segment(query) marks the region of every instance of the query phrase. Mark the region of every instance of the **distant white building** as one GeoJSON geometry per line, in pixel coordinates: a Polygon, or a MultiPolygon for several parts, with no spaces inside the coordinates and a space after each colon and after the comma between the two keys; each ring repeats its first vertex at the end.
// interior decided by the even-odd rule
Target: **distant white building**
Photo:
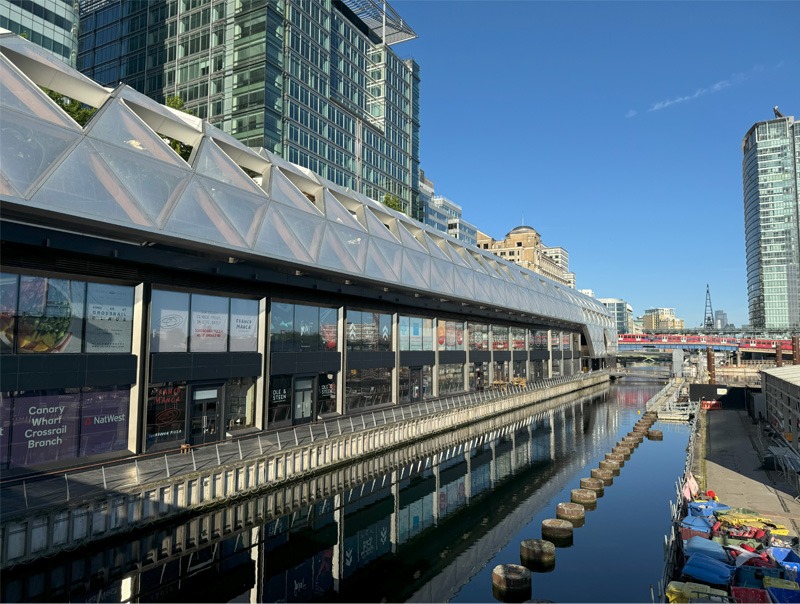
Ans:
{"type": "Polygon", "coordinates": [[[627,333],[635,333],[634,328],[634,320],[632,306],[623,299],[611,298],[597,298],[598,301],[608,308],[616,322],[617,334],[627,333]]]}

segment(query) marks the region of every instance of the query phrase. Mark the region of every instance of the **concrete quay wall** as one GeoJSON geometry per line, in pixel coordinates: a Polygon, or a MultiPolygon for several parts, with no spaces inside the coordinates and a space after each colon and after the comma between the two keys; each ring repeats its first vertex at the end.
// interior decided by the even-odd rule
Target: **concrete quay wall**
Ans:
{"type": "MultiPolygon", "coordinates": [[[[355,473],[384,471],[370,462],[370,458],[406,447],[422,440],[456,431],[473,423],[525,408],[528,413],[538,411],[530,406],[609,383],[608,373],[598,372],[555,384],[547,388],[522,391],[472,405],[441,408],[437,411],[327,437],[275,451],[266,451],[257,457],[232,461],[195,471],[184,472],[163,478],[111,490],[90,498],[76,499],[4,516],[0,528],[0,568],[6,568],[94,541],[103,539],[157,523],[176,519],[192,511],[206,509],[277,487],[289,487],[294,482],[356,463],[355,473]]],[[[406,455],[389,456],[390,466],[402,464],[406,455]]]]}

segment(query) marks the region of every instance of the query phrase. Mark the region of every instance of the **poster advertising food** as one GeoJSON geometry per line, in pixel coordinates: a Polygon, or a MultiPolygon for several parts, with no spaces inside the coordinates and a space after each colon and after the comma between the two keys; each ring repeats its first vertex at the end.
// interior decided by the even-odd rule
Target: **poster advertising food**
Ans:
{"type": "Polygon", "coordinates": [[[12,421],[13,426],[10,459],[10,466],[23,467],[42,464],[76,457],[79,428],[79,412],[80,394],[78,389],[68,389],[58,394],[45,394],[39,391],[28,395],[14,397],[12,421]]]}
{"type": "Polygon", "coordinates": [[[134,295],[134,287],[94,283],[89,283],[87,287],[87,298],[85,348],[86,352],[113,353],[130,353],[132,348],[133,307],[134,295]]]}
{"type": "Polygon", "coordinates": [[[81,340],[86,284],[82,282],[23,275],[20,277],[17,337],[16,348],[19,353],[80,353],[82,346],[81,340]]]}
{"type": "Polygon", "coordinates": [[[235,352],[251,352],[257,350],[258,330],[258,323],[259,303],[255,300],[231,299],[230,313],[230,351],[235,352]]]}
{"type": "Polygon", "coordinates": [[[185,440],[186,388],[185,382],[169,382],[150,385],[148,392],[147,417],[147,427],[146,436],[148,448],[153,445],[164,442],[185,440]]]}
{"type": "Polygon", "coordinates": [[[455,348],[456,344],[456,326],[455,322],[451,321],[446,321],[446,338],[445,345],[447,350],[451,350],[455,348]]]}
{"type": "Polygon", "coordinates": [[[0,273],[0,353],[8,353],[13,351],[14,332],[16,316],[16,309],[19,279],[18,275],[5,273],[0,273]]]}
{"type": "Polygon", "coordinates": [[[223,352],[227,350],[229,303],[227,298],[199,295],[194,295],[192,299],[191,322],[191,352],[223,352]]]}
{"type": "Polygon", "coordinates": [[[82,397],[82,408],[79,452],[81,456],[103,453],[120,450],[127,448],[127,440],[130,392],[128,387],[118,389],[100,389],[92,391],[84,391],[82,397]]]}

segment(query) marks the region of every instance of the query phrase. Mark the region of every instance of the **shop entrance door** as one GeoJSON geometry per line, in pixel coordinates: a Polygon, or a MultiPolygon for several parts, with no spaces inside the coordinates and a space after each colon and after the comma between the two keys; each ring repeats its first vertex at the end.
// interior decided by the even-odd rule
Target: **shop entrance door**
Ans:
{"type": "Polygon", "coordinates": [[[293,423],[307,423],[313,419],[314,377],[309,377],[305,378],[294,378],[293,395],[294,412],[293,423]]]}
{"type": "Polygon", "coordinates": [[[203,386],[194,388],[192,395],[190,422],[190,444],[199,445],[219,441],[219,433],[220,419],[219,414],[221,406],[222,386],[203,386]]]}
{"type": "Polygon", "coordinates": [[[410,376],[410,390],[409,394],[411,402],[417,402],[421,401],[423,396],[422,387],[422,367],[412,367],[409,372],[410,376]]]}

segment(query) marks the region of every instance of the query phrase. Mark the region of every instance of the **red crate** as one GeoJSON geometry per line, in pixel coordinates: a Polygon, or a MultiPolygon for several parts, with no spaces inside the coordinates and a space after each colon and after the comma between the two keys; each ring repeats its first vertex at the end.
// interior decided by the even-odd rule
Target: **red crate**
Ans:
{"type": "Polygon", "coordinates": [[[736,602],[745,603],[770,603],[771,601],[766,590],[764,589],[745,587],[731,586],[731,594],[736,602]]]}
{"type": "Polygon", "coordinates": [[[710,531],[700,531],[684,527],[679,528],[682,541],[683,540],[686,541],[690,539],[695,536],[699,536],[708,539],[711,535],[710,531]]]}

